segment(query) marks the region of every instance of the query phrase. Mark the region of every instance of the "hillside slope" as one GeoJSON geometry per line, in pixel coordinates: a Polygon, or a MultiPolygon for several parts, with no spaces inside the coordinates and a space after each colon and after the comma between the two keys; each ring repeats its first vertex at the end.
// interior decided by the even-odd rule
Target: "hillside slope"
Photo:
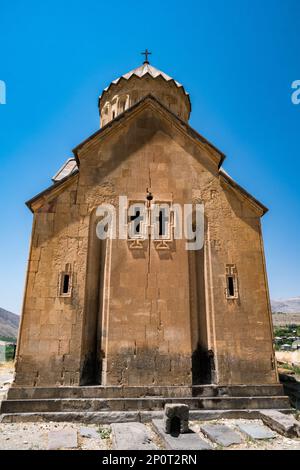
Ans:
{"type": "Polygon", "coordinates": [[[19,322],[20,317],[17,315],[4,309],[0,308],[0,336],[10,337],[14,338],[18,338],[17,337],[19,322]]]}
{"type": "Polygon", "coordinates": [[[272,311],[273,313],[278,312],[296,314],[296,313],[300,313],[300,297],[294,297],[294,298],[275,300],[271,300],[272,311]]]}

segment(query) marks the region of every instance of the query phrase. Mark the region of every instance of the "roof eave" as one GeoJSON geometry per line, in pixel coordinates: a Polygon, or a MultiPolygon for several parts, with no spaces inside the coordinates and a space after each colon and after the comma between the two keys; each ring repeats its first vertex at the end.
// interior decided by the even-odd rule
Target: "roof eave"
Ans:
{"type": "Polygon", "coordinates": [[[269,210],[268,208],[252,195],[245,189],[241,186],[234,180],[224,171],[220,168],[219,170],[219,174],[235,189],[242,193],[246,198],[251,200],[254,205],[258,207],[261,211],[262,212],[262,216],[266,214],[269,210]]]}
{"type": "Polygon", "coordinates": [[[79,158],[78,153],[81,148],[99,134],[104,133],[111,127],[112,127],[121,120],[128,116],[144,102],[148,100],[151,100],[158,104],[162,109],[174,117],[180,125],[186,128],[190,132],[191,132],[194,138],[204,144],[209,146],[212,149],[219,155],[220,159],[218,166],[220,168],[226,157],[226,155],[222,152],[210,142],[206,139],[194,129],[185,121],[179,117],[169,109],[154,96],[152,94],[148,94],[129,108],[120,114],[110,121],[103,127],[98,130],[90,136],[75,147],[72,151],[75,157],[77,162],[79,162],[79,158]]]}
{"type": "Polygon", "coordinates": [[[41,198],[44,197],[51,192],[52,192],[56,189],[57,189],[72,178],[73,177],[79,173],[79,169],[75,169],[73,172],[62,179],[61,180],[54,183],[50,186],[45,189],[32,198],[25,202],[26,206],[32,211],[30,212],[34,212],[32,208],[33,204],[41,198]]]}

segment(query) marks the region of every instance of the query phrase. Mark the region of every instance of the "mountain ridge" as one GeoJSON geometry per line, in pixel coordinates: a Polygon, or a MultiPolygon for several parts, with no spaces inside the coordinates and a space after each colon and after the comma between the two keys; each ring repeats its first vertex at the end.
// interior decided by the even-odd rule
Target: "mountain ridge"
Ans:
{"type": "Polygon", "coordinates": [[[299,313],[300,315],[300,297],[293,297],[285,299],[271,300],[272,313],[276,313],[280,312],[283,313],[290,313],[295,314],[299,313]]]}
{"type": "Polygon", "coordinates": [[[0,308],[0,336],[5,337],[13,338],[17,338],[19,323],[20,317],[14,313],[13,313],[2,308],[0,308]]]}

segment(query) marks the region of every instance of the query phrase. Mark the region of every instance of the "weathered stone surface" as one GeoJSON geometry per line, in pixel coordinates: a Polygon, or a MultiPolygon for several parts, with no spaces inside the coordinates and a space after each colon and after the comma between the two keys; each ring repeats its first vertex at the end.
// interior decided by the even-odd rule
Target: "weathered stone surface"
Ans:
{"type": "Polygon", "coordinates": [[[278,411],[274,410],[264,410],[260,412],[261,418],[265,424],[275,431],[286,436],[291,436],[291,437],[295,436],[300,437],[300,424],[291,414],[287,415],[278,411]]]}
{"type": "MultiPolygon", "coordinates": [[[[159,411],[149,411],[107,412],[81,412],[77,411],[69,412],[53,412],[41,413],[37,412],[15,413],[6,413],[0,415],[0,422],[7,423],[22,422],[37,422],[42,421],[47,422],[51,421],[64,422],[74,422],[100,424],[109,424],[119,422],[140,422],[145,423],[150,422],[154,419],[163,419],[163,410],[159,411]]],[[[192,420],[200,420],[202,421],[215,419],[247,419],[251,417],[253,419],[260,419],[259,410],[236,409],[234,410],[212,410],[190,411],[190,416],[192,420]]]]}
{"type": "Polygon", "coordinates": [[[153,420],[153,425],[155,430],[163,441],[167,449],[174,450],[212,450],[212,446],[207,442],[202,439],[195,433],[191,431],[191,432],[183,434],[179,434],[178,437],[174,437],[171,435],[166,433],[164,429],[164,425],[163,420],[153,420]]]}
{"type": "Polygon", "coordinates": [[[224,447],[228,447],[234,444],[239,444],[243,441],[240,435],[236,432],[227,426],[222,424],[208,424],[200,427],[201,431],[212,441],[219,445],[224,447]]]}
{"type": "Polygon", "coordinates": [[[81,427],[80,430],[80,435],[83,437],[88,438],[92,438],[99,439],[100,437],[100,436],[96,429],[87,427],[81,427]]]}
{"type": "Polygon", "coordinates": [[[177,404],[166,404],[164,408],[164,426],[165,432],[169,434],[172,433],[184,433],[188,432],[189,428],[189,406],[186,404],[175,403],[177,404]],[[176,419],[176,424],[175,422],[176,419]]]}
{"type": "MultiPolygon", "coordinates": [[[[164,397],[146,397],[142,398],[116,398],[112,399],[108,398],[64,399],[65,400],[57,399],[14,400],[6,400],[1,403],[1,413],[37,412],[54,412],[91,411],[89,412],[106,411],[115,412],[124,410],[129,411],[158,410],[162,410],[166,402],[177,401],[175,399],[164,397]]],[[[288,408],[288,400],[284,397],[226,397],[218,398],[212,397],[196,398],[190,397],[188,398],[181,398],[181,401],[188,405],[191,410],[199,409],[204,410],[237,409],[288,408]]]]}
{"type": "MultiPolygon", "coordinates": [[[[24,423],[0,424],[0,443],[1,455],[3,450],[49,450],[48,433],[54,431],[65,431],[66,429],[78,432],[78,439],[79,435],[80,423],[71,423],[66,427],[66,423],[24,423]]],[[[78,442],[77,448],[69,447],[65,449],[73,451],[82,450],[104,450],[111,447],[111,441],[108,437],[107,439],[93,438],[88,439],[81,438],[78,442]]],[[[48,458],[45,453],[45,458],[43,462],[43,466],[46,466],[48,462],[48,458]]],[[[2,457],[1,462],[1,469],[5,468],[4,460],[2,457]]],[[[61,446],[61,439],[58,445],[61,446]]],[[[64,449],[56,449],[59,451],[64,449]]]]}
{"type": "Polygon", "coordinates": [[[252,439],[271,439],[276,437],[276,433],[272,431],[267,427],[263,425],[254,423],[244,423],[242,424],[238,424],[238,428],[239,428],[241,432],[252,439]]]}
{"type": "MultiPolygon", "coordinates": [[[[0,414],[0,422],[6,423],[23,422],[48,422],[52,421],[61,422],[75,422],[86,423],[105,424],[129,422],[136,422],[140,419],[146,422],[150,421],[153,417],[151,412],[147,412],[143,415],[138,412],[78,412],[55,412],[37,413],[39,412],[31,413],[20,413],[0,414]],[[148,415],[151,413],[151,416],[148,415]]],[[[152,413],[156,416],[158,413],[152,413]]]]}
{"type": "Polygon", "coordinates": [[[131,423],[113,423],[111,426],[112,432],[112,436],[113,448],[117,450],[152,450],[157,448],[151,438],[150,433],[148,429],[144,424],[136,422],[131,423]]]}
{"type": "Polygon", "coordinates": [[[69,429],[70,430],[64,429],[66,430],[52,431],[48,432],[48,449],[50,450],[63,449],[70,449],[77,448],[78,444],[77,435],[77,431],[69,429]]]}
{"type": "Polygon", "coordinates": [[[179,386],[104,386],[102,385],[96,386],[48,387],[18,387],[14,386],[9,389],[8,395],[8,399],[23,399],[58,398],[140,398],[147,396],[176,398],[187,397],[201,398],[208,397],[241,397],[280,396],[284,395],[282,384],[274,384],[272,385],[237,385],[219,386],[215,385],[179,386]]]}

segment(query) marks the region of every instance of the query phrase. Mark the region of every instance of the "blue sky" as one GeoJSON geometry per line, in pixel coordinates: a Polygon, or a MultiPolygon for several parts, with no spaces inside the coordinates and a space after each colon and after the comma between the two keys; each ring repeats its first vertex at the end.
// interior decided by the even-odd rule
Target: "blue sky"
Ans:
{"type": "Polygon", "coordinates": [[[184,84],[191,96],[192,110],[190,124],[226,154],[225,168],[238,182],[271,209],[263,219],[263,227],[271,298],[300,296],[300,259],[299,244],[300,222],[299,172],[300,148],[300,105],[296,106],[291,103],[291,83],[300,78],[299,46],[300,4],[299,0],[273,0],[157,1],[122,1],[104,2],[100,0],[70,1],[28,1],[0,2],[0,79],[5,81],[7,88],[7,105],[0,105],[1,228],[0,233],[0,307],[19,313],[21,308],[32,218],[24,202],[49,185],[51,177],[71,153],[71,149],[98,128],[97,96],[112,80],[140,64],[142,60],[140,53],[146,47],[152,51],[151,63],[184,84]]]}

